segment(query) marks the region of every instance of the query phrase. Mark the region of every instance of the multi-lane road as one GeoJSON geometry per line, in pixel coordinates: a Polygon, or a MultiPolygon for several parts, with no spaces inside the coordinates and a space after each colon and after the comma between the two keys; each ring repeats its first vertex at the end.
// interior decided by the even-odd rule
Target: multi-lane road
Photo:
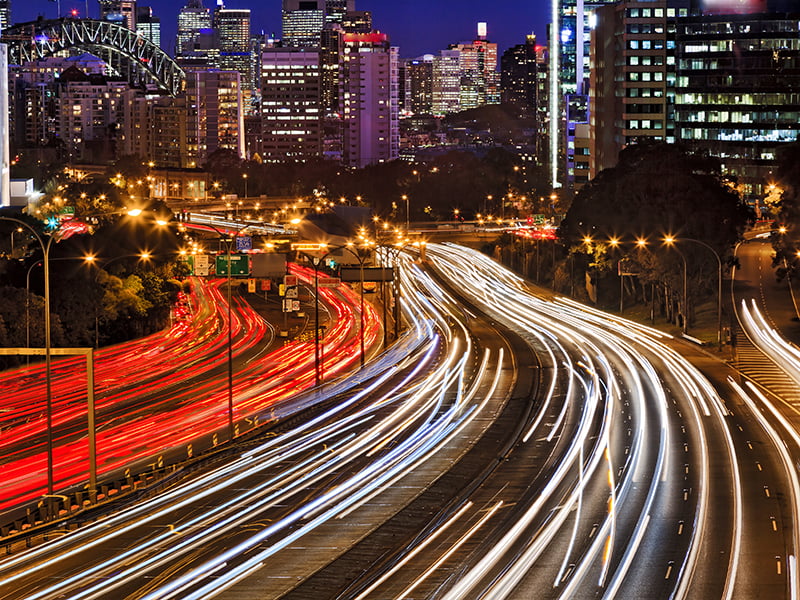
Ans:
{"type": "MultiPolygon", "coordinates": [[[[163,333],[96,352],[96,367],[98,472],[105,475],[148,462],[159,462],[161,454],[179,447],[185,456],[204,450],[200,440],[205,435],[209,446],[227,438],[228,408],[227,352],[228,327],[232,328],[231,336],[235,375],[232,390],[235,429],[242,432],[250,427],[257,412],[268,418],[271,405],[315,385],[314,342],[298,341],[283,345],[275,344],[275,329],[237,295],[233,295],[232,321],[228,323],[223,279],[207,283],[199,279],[194,281],[190,312],[163,333]]],[[[0,378],[4,398],[0,442],[0,512],[40,496],[47,487],[46,473],[44,367],[37,365],[6,372],[0,378]]],[[[86,372],[77,358],[53,362],[54,486],[59,491],[87,480],[88,463],[86,420],[86,372]]],[[[321,302],[331,316],[323,357],[324,373],[334,376],[358,363],[360,338],[351,326],[360,301],[350,288],[320,290],[321,302]]],[[[365,305],[365,346],[370,349],[380,334],[380,323],[371,304],[365,305]]],[[[306,283],[313,279],[312,271],[297,266],[295,271],[306,283]]]]}
{"type": "Polygon", "coordinates": [[[276,423],[264,437],[240,444],[159,495],[0,560],[0,598],[470,598],[794,598],[797,590],[799,444],[761,389],[715,355],[644,327],[542,292],[480,254],[457,246],[431,245],[426,265],[402,259],[403,312],[409,327],[399,341],[356,374],[271,407],[276,423]]]}

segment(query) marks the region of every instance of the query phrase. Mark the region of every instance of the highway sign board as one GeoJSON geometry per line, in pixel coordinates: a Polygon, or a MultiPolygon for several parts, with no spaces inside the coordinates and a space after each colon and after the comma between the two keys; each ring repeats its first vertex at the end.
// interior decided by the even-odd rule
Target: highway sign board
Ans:
{"type": "Polygon", "coordinates": [[[236,251],[239,252],[252,250],[252,237],[244,235],[245,236],[239,235],[241,236],[236,237],[236,251]]]}
{"type": "Polygon", "coordinates": [[[319,277],[318,282],[318,287],[323,288],[334,288],[338,287],[341,283],[341,279],[333,277],[319,277]]]}
{"type": "Polygon", "coordinates": [[[289,287],[298,285],[298,279],[296,275],[286,275],[284,276],[284,280],[283,282],[285,286],[289,287]]]}
{"type": "MultiPolygon", "coordinates": [[[[365,267],[363,270],[363,281],[368,282],[393,281],[393,268],[365,267]]],[[[350,282],[358,282],[362,281],[362,268],[342,267],[340,271],[341,281],[350,282]]]]}
{"type": "MultiPolygon", "coordinates": [[[[249,276],[249,258],[247,255],[235,254],[230,254],[231,276],[249,276]]],[[[216,272],[217,276],[228,276],[228,254],[216,256],[216,272]]]]}

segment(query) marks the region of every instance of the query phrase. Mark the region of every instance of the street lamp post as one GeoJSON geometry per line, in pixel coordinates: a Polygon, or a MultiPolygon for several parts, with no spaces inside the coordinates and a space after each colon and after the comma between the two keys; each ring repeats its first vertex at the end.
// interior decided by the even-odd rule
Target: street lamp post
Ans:
{"type": "Polygon", "coordinates": [[[360,367],[363,368],[365,361],[364,317],[364,264],[369,256],[361,256],[359,249],[353,242],[348,242],[344,248],[346,250],[358,260],[360,268],[360,308],[359,323],[360,345],[360,367]]]}
{"type": "Polygon", "coordinates": [[[682,332],[686,334],[688,327],[688,318],[689,314],[688,303],[688,286],[687,263],[684,255],[680,251],[675,244],[676,240],[673,236],[669,236],[663,240],[669,246],[675,250],[681,258],[683,262],[683,315],[682,332]]]}
{"type": "MultiPolygon", "coordinates": [[[[717,331],[718,335],[717,342],[719,347],[722,348],[722,270],[722,262],[719,253],[715,250],[707,243],[697,239],[691,238],[677,238],[668,237],[665,241],[669,244],[682,241],[697,243],[712,252],[717,262],[718,269],[717,302],[717,331]]],[[[684,287],[686,287],[686,276],[684,273],[684,287]]],[[[685,266],[685,258],[684,263],[685,266]]]]}
{"type": "MultiPolygon", "coordinates": [[[[231,263],[231,254],[234,241],[248,227],[244,227],[226,238],[227,274],[227,292],[226,296],[227,304],[228,352],[227,350],[228,374],[228,419],[229,439],[233,439],[235,435],[233,393],[233,362],[232,347],[233,343],[232,330],[232,301],[231,290],[232,286],[231,263]]],[[[222,237],[226,235],[216,227],[209,223],[205,224],[222,237]]]]}
{"type": "Polygon", "coordinates": [[[409,203],[409,199],[408,195],[403,194],[401,198],[405,201],[406,215],[406,232],[408,232],[410,228],[410,224],[409,203]]]}
{"type": "Polygon", "coordinates": [[[30,230],[42,249],[43,253],[45,308],[45,361],[46,383],[46,411],[47,433],[47,464],[48,494],[53,494],[54,486],[53,439],[52,377],[51,372],[51,329],[50,306],[50,284],[49,255],[54,236],[49,236],[46,243],[36,230],[26,222],[10,217],[0,217],[0,220],[11,221],[30,230]]]}

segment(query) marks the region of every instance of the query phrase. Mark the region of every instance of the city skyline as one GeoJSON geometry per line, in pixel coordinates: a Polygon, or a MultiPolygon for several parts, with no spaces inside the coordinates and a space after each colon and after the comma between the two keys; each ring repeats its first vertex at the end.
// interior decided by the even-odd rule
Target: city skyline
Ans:
{"type": "MultiPolygon", "coordinates": [[[[401,57],[411,58],[428,53],[436,53],[451,44],[475,39],[478,21],[488,22],[488,39],[497,43],[501,52],[514,45],[524,43],[526,34],[534,33],[541,44],[546,42],[546,25],[549,20],[549,3],[529,3],[518,0],[502,0],[491,4],[477,0],[406,0],[400,4],[376,0],[356,0],[356,9],[371,11],[375,28],[389,35],[392,45],[399,46],[401,57]]],[[[281,36],[281,1],[255,2],[251,0],[231,0],[225,3],[226,8],[251,8],[252,33],[262,32],[281,36]]],[[[154,16],[161,18],[163,50],[173,54],[178,11],[186,4],[186,0],[141,0],[138,4],[153,7],[154,16]]],[[[46,18],[55,18],[60,3],[58,2],[14,3],[12,7],[12,21],[17,22],[33,21],[41,14],[46,18]]],[[[88,7],[90,18],[97,18],[99,9],[95,0],[60,0],[61,14],[76,10],[83,15],[88,7]]],[[[216,0],[202,0],[205,7],[212,9],[216,6],[216,0]]]]}

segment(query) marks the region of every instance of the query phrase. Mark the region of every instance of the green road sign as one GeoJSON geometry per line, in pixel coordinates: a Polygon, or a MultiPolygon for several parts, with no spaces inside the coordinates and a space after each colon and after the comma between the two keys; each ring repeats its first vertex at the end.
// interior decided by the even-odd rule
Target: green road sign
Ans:
{"type": "MultiPolygon", "coordinates": [[[[249,260],[249,256],[241,254],[230,254],[231,277],[246,277],[250,275],[249,260]]],[[[216,275],[224,277],[228,275],[228,254],[216,256],[216,275]]]]}

